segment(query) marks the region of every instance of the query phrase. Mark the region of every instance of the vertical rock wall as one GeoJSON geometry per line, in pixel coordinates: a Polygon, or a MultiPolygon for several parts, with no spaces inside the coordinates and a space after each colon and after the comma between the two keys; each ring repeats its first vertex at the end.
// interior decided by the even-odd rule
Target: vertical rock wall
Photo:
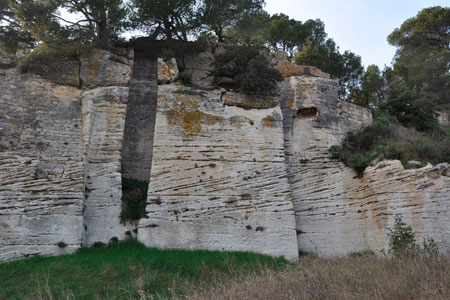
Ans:
{"type": "Polygon", "coordinates": [[[71,252],[80,246],[109,241],[113,237],[124,238],[130,228],[120,223],[121,203],[121,170],[126,177],[150,181],[146,217],[138,223],[137,237],[147,245],[164,248],[209,249],[251,251],[282,256],[295,261],[299,249],[315,252],[320,255],[341,255],[364,250],[387,250],[387,230],[392,227],[396,215],[400,215],[417,233],[419,239],[432,237],[442,249],[450,249],[450,224],[449,209],[450,181],[448,163],[406,171],[398,161],[384,161],[368,168],[362,178],[357,178],[356,173],[328,155],[328,147],[339,143],[347,132],[369,124],[372,117],[368,109],[338,100],[337,83],[314,67],[292,65],[281,57],[277,59],[277,67],[286,79],[281,84],[281,97],[250,97],[212,87],[210,73],[212,52],[185,59],[185,68],[193,74],[193,88],[186,87],[176,82],[157,86],[157,82],[168,83],[175,81],[177,73],[175,60],[160,61],[161,73],[157,76],[157,60],[139,54],[133,63],[132,50],[114,54],[100,50],[93,50],[79,61],[59,61],[57,71],[40,76],[22,74],[10,63],[2,63],[0,70],[0,232],[0,262],[35,254],[49,255],[71,252]]]}
{"type": "Polygon", "coordinates": [[[356,176],[352,169],[346,168],[341,162],[329,158],[328,147],[340,143],[344,135],[349,131],[358,129],[371,123],[371,112],[367,109],[350,103],[338,101],[338,86],[336,82],[321,76],[302,75],[287,77],[282,86],[282,103],[284,119],[285,146],[291,192],[296,216],[297,238],[299,249],[314,252],[320,255],[345,254],[357,250],[353,242],[358,240],[354,235],[358,234],[358,230],[348,233],[347,227],[353,227],[355,220],[347,216],[347,208],[343,195],[345,189],[344,180],[356,176]]]}
{"type": "Polygon", "coordinates": [[[240,99],[238,95],[222,95],[220,89],[208,92],[200,90],[194,91],[180,85],[173,84],[159,86],[153,159],[146,218],[140,220],[138,237],[145,245],[166,248],[207,249],[251,251],[273,255],[283,255],[289,259],[296,259],[298,255],[295,234],[295,222],[285,164],[281,109],[271,101],[269,107],[259,107],[257,99],[240,99]],[[259,108],[252,108],[252,102],[259,108]]]}
{"type": "Polygon", "coordinates": [[[120,56],[102,50],[93,50],[87,58],[81,60],[81,72],[84,88],[82,92],[84,152],[85,164],[85,188],[84,211],[83,245],[89,246],[97,242],[108,243],[112,237],[124,238],[127,227],[120,223],[120,215],[122,208],[121,165],[120,160],[124,133],[125,119],[129,90],[128,86],[130,82],[133,55],[129,52],[120,56]]]}
{"type": "Polygon", "coordinates": [[[72,252],[81,245],[83,195],[84,189],[84,173],[80,90],[75,87],[58,85],[38,77],[20,73],[17,68],[0,70],[0,153],[0,261],[9,260],[35,254],[45,255],[72,252]],[[59,242],[61,247],[56,246],[59,242]]]}
{"type": "Polygon", "coordinates": [[[341,143],[342,139],[347,132],[359,129],[371,123],[371,115],[368,109],[338,99],[336,82],[323,77],[303,75],[288,77],[282,85],[282,103],[284,122],[286,158],[293,203],[296,215],[297,237],[299,249],[310,251],[322,256],[346,255],[353,252],[368,250],[379,251],[388,249],[388,232],[394,225],[394,219],[398,215],[415,230],[419,244],[423,238],[433,238],[444,251],[450,250],[449,217],[449,200],[450,179],[448,175],[448,165],[429,166],[415,170],[405,170],[399,161],[383,161],[372,167],[367,168],[363,178],[358,178],[356,173],[351,169],[346,167],[339,161],[331,159],[327,151],[330,146],[341,143]]]}
{"type": "Polygon", "coordinates": [[[157,97],[157,59],[148,57],[143,53],[137,52],[134,60],[132,76],[130,85],[126,115],[125,131],[121,159],[123,177],[146,181],[149,181],[153,152],[153,139],[156,115],[157,97]]]}
{"type": "Polygon", "coordinates": [[[85,160],[86,164],[85,175],[84,224],[83,237],[83,245],[91,245],[97,242],[107,243],[112,237],[123,238],[127,230],[120,222],[122,188],[121,187],[121,172],[120,158],[125,119],[126,104],[128,96],[128,87],[108,87],[106,88],[98,88],[83,92],[83,123],[85,146],[85,160]]]}

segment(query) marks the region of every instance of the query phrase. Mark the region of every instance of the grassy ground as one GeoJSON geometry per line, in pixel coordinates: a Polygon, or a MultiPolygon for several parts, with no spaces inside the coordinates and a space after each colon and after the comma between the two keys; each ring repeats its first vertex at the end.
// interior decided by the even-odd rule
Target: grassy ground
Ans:
{"type": "Polygon", "coordinates": [[[369,252],[362,253],[345,258],[320,258],[309,256],[301,256],[299,263],[291,264],[282,259],[275,259],[262,255],[234,252],[195,251],[149,249],[134,240],[128,240],[108,247],[83,249],[74,254],[55,257],[38,257],[4,264],[0,264],[0,299],[47,299],[137,299],[141,300],[160,299],[228,300],[317,299],[348,299],[361,300],[394,299],[417,300],[421,299],[446,300],[450,299],[450,257],[418,255],[393,258],[378,257],[369,252]]]}
{"type": "Polygon", "coordinates": [[[189,295],[188,299],[203,300],[248,300],[252,299],[265,300],[281,299],[300,300],[304,299],[337,300],[384,300],[388,299],[403,300],[422,300],[426,299],[441,300],[450,300],[450,258],[422,257],[406,257],[391,259],[369,255],[330,259],[307,257],[303,257],[298,264],[278,271],[266,270],[260,275],[245,275],[239,278],[232,279],[225,283],[219,284],[214,287],[205,287],[195,290],[189,295]]]}
{"type": "Polygon", "coordinates": [[[231,253],[206,251],[163,250],[149,249],[132,239],[108,247],[83,249],[74,254],[55,257],[36,257],[24,260],[0,264],[0,299],[124,299],[151,299],[155,296],[171,295],[172,291],[181,294],[195,286],[214,282],[218,282],[227,277],[235,277],[239,274],[250,274],[266,268],[275,269],[288,265],[284,259],[274,259],[261,255],[235,252],[231,253]]]}

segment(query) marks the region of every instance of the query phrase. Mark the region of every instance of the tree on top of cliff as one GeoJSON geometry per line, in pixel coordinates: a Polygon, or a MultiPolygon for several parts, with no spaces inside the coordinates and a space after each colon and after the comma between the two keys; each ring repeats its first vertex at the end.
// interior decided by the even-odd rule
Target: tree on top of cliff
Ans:
{"type": "Polygon", "coordinates": [[[214,63],[214,69],[213,74],[216,82],[219,83],[223,77],[231,78],[236,87],[243,93],[256,95],[272,95],[276,93],[277,89],[277,83],[283,80],[281,73],[277,70],[271,67],[269,61],[263,53],[261,47],[238,45],[230,45],[225,48],[226,51],[216,56],[214,63]]]}
{"type": "Polygon", "coordinates": [[[219,42],[224,42],[224,32],[228,29],[235,25],[240,21],[245,20],[261,11],[265,3],[265,0],[204,0],[199,9],[200,18],[203,25],[209,30],[213,31],[217,37],[219,42]]]}
{"type": "Polygon", "coordinates": [[[409,89],[421,90],[425,93],[434,98],[434,103],[441,106],[450,107],[450,8],[445,8],[438,6],[424,9],[418,13],[418,15],[405,21],[400,28],[395,29],[389,36],[388,40],[390,44],[397,47],[394,66],[395,73],[402,78],[405,83],[407,83],[409,89]]]}
{"type": "Polygon", "coordinates": [[[271,20],[266,32],[266,36],[269,44],[274,51],[281,50],[287,52],[291,58],[296,50],[308,41],[314,45],[318,45],[324,42],[327,36],[324,23],[318,19],[319,20],[308,20],[304,23],[290,18],[286,15],[282,14],[276,14],[271,17],[271,20]]]}
{"type": "Polygon", "coordinates": [[[108,48],[110,40],[116,39],[119,33],[124,29],[127,15],[127,9],[120,0],[43,0],[39,1],[29,0],[20,0],[13,3],[12,7],[17,17],[21,22],[23,28],[30,31],[35,38],[47,44],[60,45],[69,42],[75,41],[83,43],[96,43],[105,48],[108,48]],[[75,20],[65,18],[63,12],[71,13],[75,20]]]}
{"type": "Polygon", "coordinates": [[[35,44],[35,40],[31,34],[31,33],[22,29],[20,21],[16,17],[13,10],[11,9],[10,4],[8,0],[0,0],[0,51],[9,54],[13,54],[16,52],[18,43],[21,42],[25,43],[32,48],[35,44]]]}
{"type": "Polygon", "coordinates": [[[190,34],[194,33],[200,26],[196,13],[197,9],[197,0],[133,0],[133,5],[135,9],[133,13],[133,23],[135,28],[140,29],[148,33],[150,37],[155,39],[160,38],[168,40],[177,39],[187,41],[190,34]]]}
{"type": "Polygon", "coordinates": [[[323,71],[329,73],[332,78],[339,80],[339,83],[344,86],[354,87],[358,86],[363,73],[363,69],[361,61],[361,57],[348,50],[346,50],[342,55],[339,51],[339,48],[332,39],[327,39],[321,43],[315,44],[309,40],[299,49],[295,56],[295,63],[303,65],[312,65],[317,67],[323,71]]]}
{"type": "Polygon", "coordinates": [[[256,45],[260,46],[265,45],[267,41],[266,34],[267,29],[271,21],[271,15],[264,10],[260,10],[259,12],[250,15],[237,21],[235,25],[226,30],[225,35],[234,43],[240,43],[248,45],[256,45]]]}

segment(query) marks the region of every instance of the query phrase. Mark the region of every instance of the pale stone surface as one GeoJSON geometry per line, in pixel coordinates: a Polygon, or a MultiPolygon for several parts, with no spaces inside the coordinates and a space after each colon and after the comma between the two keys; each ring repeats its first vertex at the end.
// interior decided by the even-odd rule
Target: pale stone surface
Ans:
{"type": "Polygon", "coordinates": [[[98,87],[117,86],[128,86],[131,78],[133,60],[130,58],[130,54],[127,56],[121,56],[104,50],[92,49],[87,56],[80,59],[80,78],[82,87],[85,88],[90,89],[98,87]]]}
{"type": "Polygon", "coordinates": [[[85,174],[86,178],[85,183],[84,215],[83,245],[89,246],[97,242],[107,243],[112,237],[124,238],[127,228],[120,223],[121,203],[122,190],[121,185],[121,167],[120,160],[125,120],[126,107],[128,96],[128,87],[103,87],[82,92],[83,118],[83,134],[85,150],[85,174]]]}
{"type": "Polygon", "coordinates": [[[81,246],[123,237],[137,226],[137,237],[147,245],[165,248],[207,249],[251,251],[297,259],[299,248],[325,256],[340,255],[370,249],[376,251],[387,249],[387,233],[398,213],[417,233],[419,242],[425,237],[432,237],[442,249],[450,250],[450,184],[448,164],[405,170],[399,161],[382,161],[368,168],[362,178],[338,161],[330,158],[327,148],[340,143],[347,132],[358,129],[372,122],[370,110],[338,99],[338,84],[318,70],[288,64],[284,55],[275,53],[274,58],[286,78],[280,85],[281,95],[274,97],[252,97],[212,87],[211,75],[213,54],[209,52],[185,60],[186,71],[193,71],[194,89],[176,82],[156,87],[156,61],[136,61],[143,69],[135,73],[128,89],[134,52],[124,49],[114,54],[97,49],[81,61],[81,72],[73,65],[62,80],[67,84],[81,76],[83,90],[77,87],[59,85],[34,75],[22,74],[7,61],[0,68],[0,238],[0,262],[35,254],[50,255],[71,252],[81,246]],[[146,141],[127,152],[138,162],[143,154],[146,160],[140,170],[135,162],[128,174],[146,174],[151,171],[146,217],[137,224],[120,225],[121,199],[121,163],[129,161],[123,157],[124,129],[127,135],[125,142],[131,145],[134,139],[146,141]],[[158,88],[158,103],[155,121],[155,95],[158,88]],[[130,117],[130,124],[125,123],[126,110],[130,117]],[[68,245],[64,248],[57,247],[59,241],[68,245]]]}
{"type": "Polygon", "coordinates": [[[220,90],[195,94],[186,92],[186,87],[173,85],[159,86],[153,160],[146,217],[140,220],[138,238],[147,245],[165,248],[207,249],[253,251],[277,256],[282,255],[289,259],[294,260],[298,257],[293,210],[284,160],[283,133],[281,112],[279,107],[264,109],[245,109],[234,106],[224,106],[220,99],[220,90]]]}
{"type": "Polygon", "coordinates": [[[0,70],[0,140],[0,261],[9,260],[36,254],[58,254],[71,252],[80,246],[82,227],[82,209],[84,185],[83,168],[83,154],[80,91],[73,87],[56,85],[37,76],[23,75],[16,69],[0,70]],[[67,245],[64,249],[56,246],[61,241],[67,245]]]}
{"type": "Polygon", "coordinates": [[[346,167],[339,161],[330,159],[327,149],[334,144],[340,144],[346,132],[359,129],[371,123],[371,116],[369,110],[351,103],[337,100],[337,84],[331,80],[308,76],[288,78],[282,85],[282,104],[285,121],[286,153],[293,202],[296,215],[297,236],[299,249],[316,253],[322,256],[346,255],[352,252],[371,250],[376,252],[388,249],[388,239],[387,234],[393,226],[395,215],[399,214],[415,230],[419,243],[424,238],[433,238],[444,251],[450,250],[448,227],[450,220],[448,215],[450,206],[449,198],[450,181],[448,175],[448,165],[428,166],[420,169],[404,170],[399,161],[384,161],[367,169],[363,178],[358,178],[356,172],[346,167]]]}
{"type": "Polygon", "coordinates": [[[345,249],[340,254],[348,253],[346,244],[341,243],[342,237],[334,233],[343,225],[335,216],[324,214],[317,215],[313,208],[327,206],[330,201],[336,206],[333,200],[342,202],[343,189],[342,184],[344,178],[356,176],[352,170],[346,168],[346,172],[341,171],[344,167],[341,163],[329,158],[328,149],[332,145],[340,143],[345,133],[351,130],[359,129],[361,126],[371,124],[371,115],[368,109],[349,103],[342,102],[337,100],[338,86],[335,81],[321,77],[305,76],[287,77],[281,85],[282,103],[284,122],[286,160],[293,203],[296,215],[297,238],[299,249],[310,251],[320,254],[327,254],[326,251],[338,251],[345,249]],[[308,227],[310,222],[317,222],[322,226],[308,227]]]}
{"type": "Polygon", "coordinates": [[[194,55],[186,56],[184,60],[186,68],[185,71],[192,76],[192,84],[199,87],[210,88],[214,87],[213,78],[211,73],[214,68],[213,64],[214,60],[214,54],[209,51],[194,55]]]}
{"type": "Polygon", "coordinates": [[[223,89],[222,94],[222,103],[229,106],[234,106],[241,107],[245,109],[261,109],[272,108],[278,106],[280,101],[279,97],[275,96],[265,95],[248,95],[240,93],[234,92],[224,91],[223,89]]]}
{"type": "Polygon", "coordinates": [[[316,176],[306,183],[310,186],[304,190],[305,195],[302,202],[302,209],[297,212],[300,227],[299,244],[305,250],[312,251],[324,256],[345,255],[352,252],[368,250],[369,249],[377,253],[388,250],[388,238],[389,228],[393,228],[395,216],[399,215],[407,224],[411,225],[416,235],[416,240],[420,243],[426,238],[433,238],[444,252],[450,250],[450,236],[448,230],[450,223],[449,213],[450,209],[450,203],[448,199],[450,192],[449,166],[445,164],[434,166],[429,165],[423,168],[405,170],[399,161],[383,161],[372,167],[368,167],[362,179],[356,178],[354,172],[339,163],[328,163],[326,183],[317,185],[323,178],[316,176]]]}
{"type": "Polygon", "coordinates": [[[158,68],[157,72],[158,76],[158,83],[170,83],[176,81],[179,71],[177,65],[176,59],[172,58],[166,61],[161,58],[158,58],[157,62],[158,64],[157,68],[158,68]]]}
{"type": "MultiPolygon", "coordinates": [[[[15,259],[33,254],[50,255],[72,252],[83,244],[90,245],[96,242],[107,242],[113,237],[123,238],[128,228],[120,224],[119,216],[121,211],[121,185],[120,162],[128,88],[120,86],[102,87],[83,91],[75,87],[59,85],[32,74],[21,74],[18,69],[9,68],[0,71],[0,87],[4,93],[0,97],[0,229],[0,261],[15,259]],[[63,248],[56,246],[61,242],[67,245],[63,248]]],[[[91,70],[100,74],[106,70],[113,70],[116,66],[103,66],[99,63],[103,71],[91,70]]],[[[86,62],[92,68],[96,63],[86,62]]],[[[124,81],[118,80],[117,84],[122,85],[124,81]]],[[[115,84],[111,80],[107,84],[115,84]]]]}

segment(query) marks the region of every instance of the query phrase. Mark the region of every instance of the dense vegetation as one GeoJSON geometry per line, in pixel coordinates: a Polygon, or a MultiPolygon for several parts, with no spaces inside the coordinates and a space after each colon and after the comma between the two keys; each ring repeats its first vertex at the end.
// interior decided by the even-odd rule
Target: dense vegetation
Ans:
{"type": "Polygon", "coordinates": [[[373,107],[386,112],[396,117],[403,125],[416,127],[419,131],[432,129],[435,124],[435,111],[450,108],[450,8],[432,7],[420,11],[418,15],[407,20],[389,35],[388,40],[392,45],[397,47],[397,52],[394,59],[393,67],[386,67],[382,73],[376,65],[369,66],[362,81],[362,88],[369,96],[373,107]]]}
{"type": "Polygon", "coordinates": [[[369,66],[363,76],[361,82],[361,89],[366,95],[376,118],[374,124],[357,132],[348,133],[342,145],[330,147],[330,152],[334,158],[339,158],[347,165],[354,168],[360,175],[370,163],[384,158],[401,160],[404,165],[408,167],[408,161],[416,160],[420,161],[419,166],[429,163],[450,162],[450,128],[442,128],[437,124],[436,115],[437,111],[450,109],[450,8],[434,7],[421,10],[418,15],[405,21],[400,28],[395,29],[388,37],[388,41],[398,49],[394,59],[393,67],[386,67],[382,73],[376,65],[369,66]]]}
{"type": "Polygon", "coordinates": [[[435,164],[442,162],[450,162],[450,131],[444,132],[438,126],[432,131],[419,131],[412,127],[404,127],[395,117],[386,114],[382,114],[377,116],[372,124],[358,131],[349,133],[346,137],[341,145],[337,145],[330,147],[329,151],[332,157],[336,159],[341,159],[346,165],[355,169],[361,176],[365,169],[370,163],[379,161],[385,159],[395,159],[400,160],[405,167],[421,167],[425,165],[429,162],[435,164]]]}
{"type": "Polygon", "coordinates": [[[258,272],[263,267],[271,269],[278,269],[288,264],[283,258],[276,259],[262,255],[238,252],[199,251],[177,250],[164,250],[148,249],[133,238],[104,247],[88,248],[78,250],[75,254],[47,258],[39,257],[8,263],[0,264],[0,299],[153,299],[150,297],[184,293],[193,287],[202,284],[210,284],[238,274],[247,274],[258,272]]]}
{"type": "MultiPolygon", "coordinates": [[[[0,48],[3,53],[15,53],[18,42],[24,42],[32,48],[37,46],[64,52],[65,47],[73,48],[74,46],[111,48],[128,43],[123,33],[142,32],[151,40],[208,42],[216,41],[227,44],[266,47],[274,51],[284,50],[299,63],[316,65],[344,84],[355,85],[362,74],[361,58],[350,51],[340,54],[339,49],[332,39],[327,38],[324,22],[317,20],[298,21],[281,14],[269,15],[263,8],[265,4],[264,0],[235,0],[231,1],[215,0],[172,0],[168,1],[154,0],[133,0],[128,2],[117,0],[52,0],[46,1],[18,0],[0,0],[0,48]]],[[[250,65],[254,69],[271,72],[270,68],[263,68],[260,62],[258,66],[250,65]]],[[[170,50],[177,50],[180,44],[176,44],[170,50]]],[[[270,85],[266,93],[272,93],[270,85]]],[[[251,92],[256,93],[257,89],[251,92]]]]}
{"type": "Polygon", "coordinates": [[[235,86],[242,92],[249,94],[275,94],[277,90],[277,82],[284,80],[280,72],[270,67],[270,63],[260,47],[252,46],[243,46],[235,45],[226,47],[224,53],[217,55],[214,64],[214,69],[213,73],[215,81],[219,83],[222,77],[231,78],[235,86]]]}
{"type": "Polygon", "coordinates": [[[146,181],[135,180],[135,179],[122,178],[122,209],[120,217],[122,223],[137,221],[145,216],[145,210],[146,206],[148,186],[150,184],[146,181]]]}

